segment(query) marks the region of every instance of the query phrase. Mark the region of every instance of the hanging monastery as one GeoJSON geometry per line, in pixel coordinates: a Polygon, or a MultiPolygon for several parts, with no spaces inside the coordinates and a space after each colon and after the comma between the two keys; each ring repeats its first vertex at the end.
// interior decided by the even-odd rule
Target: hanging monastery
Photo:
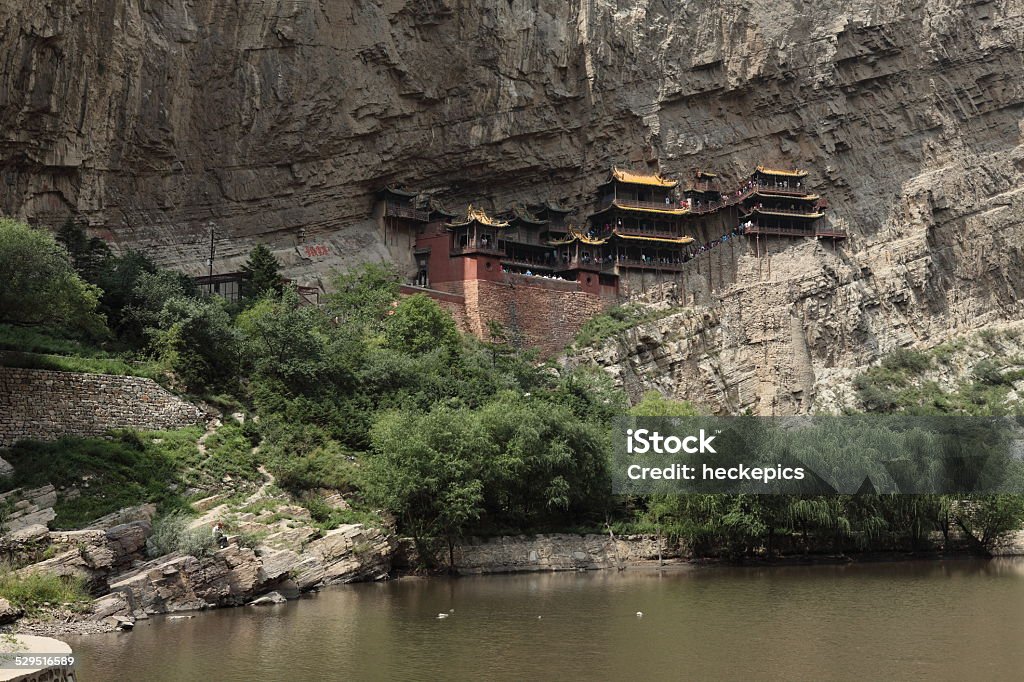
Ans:
{"type": "Polygon", "coordinates": [[[472,204],[463,212],[451,212],[431,197],[391,186],[379,191],[374,215],[389,244],[408,245],[412,276],[402,293],[426,293],[451,311],[465,330],[485,339],[498,327],[516,344],[535,347],[548,354],[557,352],[570,343],[584,322],[607,307],[670,281],[683,284],[687,273],[704,271],[713,286],[713,253],[742,239],[752,243],[754,255],[767,254],[775,241],[808,238],[829,240],[833,246],[847,235],[827,223],[825,201],[806,186],[807,171],[774,169],[758,166],[740,186],[725,192],[716,174],[697,170],[684,188],[677,180],[655,173],[612,168],[607,180],[597,188],[591,212],[582,220],[573,220],[569,209],[550,203],[511,207],[505,214],[489,214],[472,204]]]}

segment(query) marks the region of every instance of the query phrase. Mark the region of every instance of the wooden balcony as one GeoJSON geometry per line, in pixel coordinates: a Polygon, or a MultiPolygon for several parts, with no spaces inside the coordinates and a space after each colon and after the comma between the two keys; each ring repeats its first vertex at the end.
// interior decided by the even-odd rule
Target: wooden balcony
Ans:
{"type": "Polygon", "coordinates": [[[392,202],[385,202],[385,217],[399,218],[421,222],[429,222],[429,211],[421,210],[412,207],[392,202]]]}
{"type": "Polygon", "coordinates": [[[847,233],[842,229],[831,227],[824,227],[815,229],[815,236],[820,238],[847,239],[847,233]]]}
{"type": "Polygon", "coordinates": [[[502,257],[506,256],[505,250],[499,248],[495,245],[491,243],[473,242],[472,241],[467,244],[453,248],[450,252],[451,257],[473,254],[481,254],[502,257]]]}
{"type": "Polygon", "coordinates": [[[682,262],[661,262],[656,259],[647,260],[622,258],[617,260],[613,264],[620,269],[637,269],[676,272],[682,271],[686,267],[686,263],[682,262]]]}
{"type": "Polygon", "coordinates": [[[816,233],[813,227],[802,228],[778,227],[774,226],[770,227],[760,226],[756,224],[744,227],[744,234],[749,235],[782,236],[793,237],[815,237],[816,233]]]}

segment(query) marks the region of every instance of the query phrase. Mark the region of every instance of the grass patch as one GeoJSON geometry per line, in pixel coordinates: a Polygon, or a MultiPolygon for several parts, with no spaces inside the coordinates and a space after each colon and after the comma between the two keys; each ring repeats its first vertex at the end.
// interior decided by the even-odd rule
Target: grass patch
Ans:
{"type": "Polygon", "coordinates": [[[933,366],[931,358],[927,353],[903,348],[898,348],[884,357],[881,363],[883,368],[891,372],[901,373],[906,376],[912,376],[919,375],[933,366]]]}
{"type": "Polygon", "coordinates": [[[73,576],[60,576],[43,572],[34,572],[19,574],[7,566],[0,566],[0,596],[30,614],[37,612],[44,606],[67,604],[74,606],[83,606],[91,600],[83,580],[73,576]]]}
{"type": "Polygon", "coordinates": [[[165,367],[157,361],[136,362],[114,357],[84,357],[9,351],[2,351],[0,355],[0,366],[49,370],[80,373],[92,373],[142,377],[161,381],[166,375],[165,367]]]}
{"type": "Polygon", "coordinates": [[[934,367],[933,359],[945,363],[956,348],[946,345],[927,353],[902,349],[886,356],[878,366],[871,368],[854,379],[854,383],[858,396],[868,412],[928,415],[945,414],[956,414],[976,416],[1009,414],[1013,409],[1005,403],[1014,381],[1024,378],[1024,370],[1006,369],[1019,363],[1006,363],[988,359],[980,361],[975,367],[971,378],[961,382],[951,390],[945,390],[938,382],[924,378],[925,371],[934,367]]]}
{"type": "Polygon", "coordinates": [[[250,483],[262,481],[262,476],[258,471],[259,459],[253,451],[254,445],[249,436],[237,422],[228,422],[222,426],[205,441],[207,451],[205,460],[199,463],[197,470],[210,484],[221,483],[225,477],[250,483]]]}
{"type": "Polygon", "coordinates": [[[211,530],[202,526],[194,528],[189,528],[192,520],[186,513],[176,511],[160,517],[154,521],[152,535],[147,539],[146,546],[147,554],[151,557],[157,557],[177,552],[198,557],[210,555],[216,548],[216,543],[211,530]]]}
{"type": "Polygon", "coordinates": [[[109,353],[95,346],[73,338],[68,338],[57,331],[38,327],[21,327],[8,324],[0,324],[0,350],[96,358],[110,357],[109,353]]]}
{"type": "Polygon", "coordinates": [[[313,525],[323,531],[331,530],[345,524],[362,524],[368,527],[382,527],[384,523],[380,516],[372,511],[349,508],[350,509],[338,509],[331,506],[320,495],[308,493],[300,499],[301,504],[309,511],[313,521],[313,525]]]}
{"type": "Polygon", "coordinates": [[[655,321],[679,312],[679,308],[651,309],[636,305],[623,305],[610,308],[606,311],[589,319],[584,323],[575,337],[574,344],[577,348],[592,346],[597,343],[629,329],[644,323],[655,321]]]}
{"type": "Polygon", "coordinates": [[[353,457],[343,448],[336,443],[328,442],[304,452],[297,448],[269,448],[269,466],[277,481],[277,485],[290,492],[295,493],[317,488],[328,488],[344,492],[359,489],[359,471],[353,457]]]}
{"type": "Polygon", "coordinates": [[[163,510],[184,507],[180,483],[181,461],[189,459],[181,454],[194,448],[200,429],[192,428],[171,432],[138,433],[129,431],[114,432],[111,438],[63,438],[53,442],[21,441],[0,454],[15,467],[15,474],[1,483],[3,491],[19,487],[36,487],[51,483],[59,489],[52,526],[59,529],[81,528],[96,518],[126,507],[154,501],[163,510]],[[74,487],[78,495],[68,495],[60,489],[74,487]]]}

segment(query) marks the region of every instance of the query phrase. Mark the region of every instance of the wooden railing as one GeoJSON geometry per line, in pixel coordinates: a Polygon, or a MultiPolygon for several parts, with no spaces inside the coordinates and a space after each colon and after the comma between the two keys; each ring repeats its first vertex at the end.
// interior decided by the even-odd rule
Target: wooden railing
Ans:
{"type": "Polygon", "coordinates": [[[619,197],[605,197],[600,202],[598,206],[598,212],[605,210],[614,203],[621,207],[634,208],[644,210],[677,210],[681,207],[674,203],[667,204],[663,201],[644,201],[619,197]]]}
{"type": "Polygon", "coordinates": [[[766,235],[785,236],[812,237],[816,236],[815,230],[811,228],[766,227],[754,224],[743,227],[746,235],[766,235]]]}
{"type": "Polygon", "coordinates": [[[655,238],[668,239],[679,239],[682,235],[672,233],[646,230],[646,231],[617,228],[616,231],[618,234],[626,236],[655,238]]]}
{"type": "Polygon", "coordinates": [[[656,259],[646,260],[626,258],[620,258],[614,261],[614,265],[620,267],[636,269],[645,269],[669,271],[682,271],[686,264],[685,262],[661,262],[656,259]]]}
{"type": "Polygon", "coordinates": [[[478,253],[499,256],[505,256],[506,252],[495,245],[489,242],[485,244],[479,241],[471,241],[464,245],[454,247],[450,252],[451,257],[473,253],[478,253]]]}
{"type": "Polygon", "coordinates": [[[777,187],[775,185],[767,183],[757,183],[753,186],[756,189],[789,196],[798,197],[812,193],[805,187],[797,188],[791,187],[787,188],[777,187]]]}
{"type": "Polygon", "coordinates": [[[593,259],[587,260],[574,258],[567,261],[563,261],[557,269],[560,270],[570,270],[579,269],[600,272],[610,272],[614,270],[614,263],[603,260],[597,262],[593,259]]]}
{"type": "Polygon", "coordinates": [[[844,239],[848,237],[846,231],[839,228],[831,227],[810,228],[767,227],[754,224],[743,227],[746,234],[751,235],[766,235],[785,236],[808,237],[828,238],[835,239],[844,239]]]}
{"type": "Polygon", "coordinates": [[[548,271],[558,270],[560,265],[552,262],[548,263],[541,263],[531,262],[527,260],[523,260],[506,257],[501,258],[502,265],[505,265],[520,268],[527,268],[548,271]]]}

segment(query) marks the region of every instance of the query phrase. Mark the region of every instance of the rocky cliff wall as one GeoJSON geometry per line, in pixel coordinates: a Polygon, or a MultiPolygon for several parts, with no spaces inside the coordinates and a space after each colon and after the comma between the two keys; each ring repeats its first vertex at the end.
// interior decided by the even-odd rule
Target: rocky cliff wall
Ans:
{"type": "Polygon", "coordinates": [[[198,273],[203,269],[210,223],[218,229],[218,270],[232,270],[256,240],[269,243],[299,280],[315,280],[334,266],[390,256],[370,216],[371,190],[387,182],[433,190],[454,205],[472,200],[489,208],[543,197],[581,206],[611,163],[659,162],[670,173],[706,166],[721,171],[728,185],[760,160],[808,168],[811,186],[830,199],[832,222],[853,236],[837,253],[820,243],[768,244],[771,261],[737,248],[704,290],[694,276],[684,295],[700,320],[664,330],[687,347],[665,347],[662,331],[612,352],[611,369],[625,371],[643,353],[678,358],[671,373],[652,377],[678,394],[762,413],[807,410],[808,395],[837,368],[860,366],[896,345],[922,344],[1020,316],[1024,105],[1024,3],[1020,0],[747,1],[563,0],[329,0],[324,2],[184,0],[75,0],[50,4],[13,0],[0,6],[0,159],[0,211],[52,226],[72,215],[120,246],[142,248],[162,262],[198,273]]]}

